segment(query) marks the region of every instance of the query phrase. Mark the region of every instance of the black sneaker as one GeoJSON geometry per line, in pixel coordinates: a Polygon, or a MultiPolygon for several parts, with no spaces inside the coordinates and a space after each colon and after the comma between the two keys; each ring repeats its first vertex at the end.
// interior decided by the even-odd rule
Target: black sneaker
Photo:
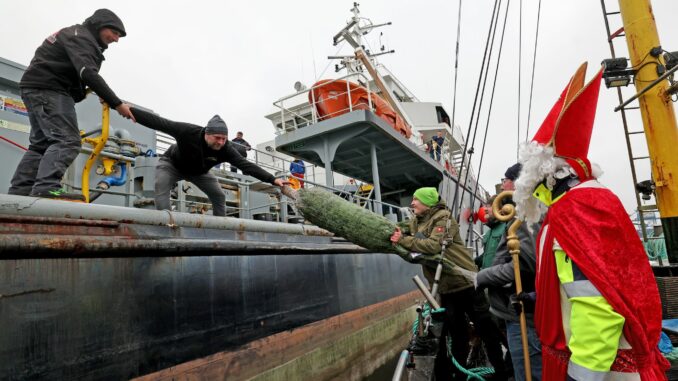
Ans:
{"type": "Polygon", "coordinates": [[[70,201],[78,201],[85,202],[85,197],[81,194],[72,193],[68,193],[63,189],[54,189],[56,190],[43,191],[35,194],[31,194],[32,197],[48,198],[55,199],[70,201]]]}

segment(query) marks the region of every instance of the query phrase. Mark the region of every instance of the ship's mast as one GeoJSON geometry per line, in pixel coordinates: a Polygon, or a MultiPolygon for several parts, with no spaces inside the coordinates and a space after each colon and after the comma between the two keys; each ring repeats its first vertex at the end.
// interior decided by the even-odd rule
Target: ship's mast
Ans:
{"type": "MultiPolygon", "coordinates": [[[[345,41],[355,49],[355,56],[330,56],[329,59],[341,59],[342,66],[346,68],[349,73],[354,72],[361,72],[366,69],[381,92],[381,96],[392,106],[395,111],[405,122],[412,129],[413,124],[403,109],[398,100],[396,100],[387,87],[384,80],[377,70],[374,58],[381,55],[393,53],[393,50],[387,51],[382,47],[381,52],[377,53],[366,51],[362,43],[362,37],[376,28],[392,24],[389,22],[378,24],[374,24],[368,19],[360,17],[359,4],[355,1],[352,9],[353,17],[348,21],[346,26],[333,37],[335,47],[340,42],[345,41]]],[[[338,64],[336,69],[338,72],[341,68],[338,64]]]]}
{"type": "MultiPolygon", "coordinates": [[[[669,84],[665,79],[648,90],[638,98],[650,157],[657,204],[662,222],[669,260],[673,263],[678,263],[678,155],[675,150],[678,143],[678,130],[671,95],[667,91],[669,84]]],[[[645,90],[667,70],[662,57],[659,38],[651,6],[650,0],[618,0],[632,66],[637,69],[635,80],[636,89],[639,93],[645,90]]]]}

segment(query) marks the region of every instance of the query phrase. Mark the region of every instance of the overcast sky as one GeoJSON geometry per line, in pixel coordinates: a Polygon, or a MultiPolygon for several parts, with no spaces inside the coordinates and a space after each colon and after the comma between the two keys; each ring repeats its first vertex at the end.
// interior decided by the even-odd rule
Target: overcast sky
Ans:
{"type": "MultiPolygon", "coordinates": [[[[292,93],[295,80],[310,85],[317,79],[335,76],[333,66],[324,71],[328,64],[327,56],[338,52],[332,45],[332,36],[343,27],[350,16],[351,1],[135,1],[14,1],[2,0],[0,56],[27,65],[37,47],[46,36],[62,27],[81,22],[97,8],[108,7],[120,16],[129,35],[108,49],[101,74],[120,97],[149,108],[170,119],[203,124],[216,112],[225,119],[232,130],[243,130],[246,139],[255,144],[273,138],[273,126],[264,116],[274,110],[272,101],[292,93]]],[[[458,1],[368,1],[360,1],[362,15],[377,23],[391,21],[394,25],[383,28],[382,43],[397,52],[379,59],[422,101],[442,102],[450,115],[452,110],[453,69],[458,1]]],[[[595,0],[545,1],[542,6],[530,126],[532,135],[579,64],[585,60],[590,63],[587,79],[593,75],[602,59],[609,57],[600,3],[595,0]]],[[[493,189],[507,167],[515,162],[518,121],[518,42],[519,0],[512,0],[491,118],[485,159],[479,181],[489,190],[493,189]]],[[[601,181],[619,195],[629,211],[636,207],[620,116],[612,111],[617,101],[616,92],[602,87],[589,157],[606,171],[601,181]]],[[[493,1],[487,0],[463,1],[456,120],[466,134],[493,1]]],[[[529,93],[538,0],[523,0],[521,134],[523,140],[527,121],[529,93]]],[[[653,6],[663,47],[670,51],[678,49],[678,24],[671,20],[678,12],[678,2],[674,0],[653,0],[653,6]]],[[[637,157],[646,153],[643,135],[638,134],[634,145],[637,157]]],[[[649,163],[641,161],[638,180],[649,179],[649,163]]],[[[625,40],[618,38],[617,55],[628,57],[625,40]]],[[[640,116],[630,111],[631,128],[641,128],[640,116]]],[[[379,32],[367,39],[374,51],[379,47],[379,32]]],[[[479,137],[473,162],[477,169],[481,143],[479,137]]],[[[622,25],[619,16],[611,16],[613,30],[622,25]]],[[[617,10],[616,1],[607,0],[610,10],[617,10]]],[[[487,116],[486,99],[481,126],[487,116]]],[[[633,94],[633,89],[628,87],[625,98],[633,94]]],[[[347,47],[341,53],[351,53],[347,47]]]]}

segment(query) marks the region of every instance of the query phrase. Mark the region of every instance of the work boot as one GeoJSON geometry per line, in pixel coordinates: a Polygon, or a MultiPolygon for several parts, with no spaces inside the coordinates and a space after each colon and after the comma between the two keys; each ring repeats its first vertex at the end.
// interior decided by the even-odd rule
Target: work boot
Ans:
{"type": "Polygon", "coordinates": [[[82,194],[70,193],[66,192],[62,187],[61,189],[57,189],[39,192],[31,195],[31,197],[35,197],[55,199],[70,201],[79,201],[84,202],[85,198],[82,194]]]}

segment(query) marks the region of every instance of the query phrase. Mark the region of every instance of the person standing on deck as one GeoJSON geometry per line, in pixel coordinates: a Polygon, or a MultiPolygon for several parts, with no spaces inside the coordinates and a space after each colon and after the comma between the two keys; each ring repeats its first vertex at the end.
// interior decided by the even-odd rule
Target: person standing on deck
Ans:
{"type": "MultiPolygon", "coordinates": [[[[239,131],[236,134],[236,138],[232,139],[231,142],[236,143],[234,146],[236,150],[242,157],[247,158],[247,151],[251,150],[251,145],[247,141],[243,139],[243,132],[239,131]]],[[[231,172],[237,173],[237,169],[238,169],[235,165],[231,164],[231,172]]]]}
{"type": "Polygon", "coordinates": [[[436,135],[437,136],[433,136],[430,142],[430,157],[437,161],[440,161],[442,153],[442,149],[445,139],[442,131],[438,131],[436,135]]]}
{"type": "Polygon", "coordinates": [[[214,216],[225,216],[225,195],[216,177],[208,171],[216,165],[225,162],[235,165],[245,173],[265,182],[281,187],[289,182],[276,178],[272,175],[239,154],[233,144],[228,141],[228,131],[226,123],[217,115],[211,118],[205,128],[192,124],[171,121],[132,106],[131,111],[137,122],[149,128],[169,134],[176,139],[176,143],[169,147],[160,159],[156,168],[155,187],[155,202],[157,210],[170,210],[170,191],[179,180],[188,180],[194,184],[207,195],[212,203],[214,216]]]}
{"type": "Polygon", "coordinates": [[[98,73],[104,60],[103,52],[113,43],[126,36],[124,25],[118,16],[108,9],[99,9],[82,23],[64,28],[46,38],[36,51],[20,82],[21,96],[27,108],[30,124],[29,147],[19,163],[11,180],[8,194],[84,201],[84,196],[66,192],[61,185],[62,176],[81,150],[81,139],[74,105],[86,97],[88,87],[124,118],[133,119],[129,106],[121,101],[98,73]]]}
{"type": "Polygon", "coordinates": [[[538,238],[536,289],[535,325],[542,343],[543,379],[550,381],[614,380],[618,381],[635,380],[650,381],[665,380],[669,363],[658,350],[661,328],[662,310],[658,291],[651,267],[637,233],[622,204],[616,196],[597,181],[601,171],[587,159],[602,74],[602,68],[588,84],[584,85],[586,64],[582,64],[574,75],[532,140],[521,147],[520,158],[523,168],[517,180],[513,199],[516,203],[518,216],[529,224],[538,221],[543,211],[548,210],[538,238]]]}

